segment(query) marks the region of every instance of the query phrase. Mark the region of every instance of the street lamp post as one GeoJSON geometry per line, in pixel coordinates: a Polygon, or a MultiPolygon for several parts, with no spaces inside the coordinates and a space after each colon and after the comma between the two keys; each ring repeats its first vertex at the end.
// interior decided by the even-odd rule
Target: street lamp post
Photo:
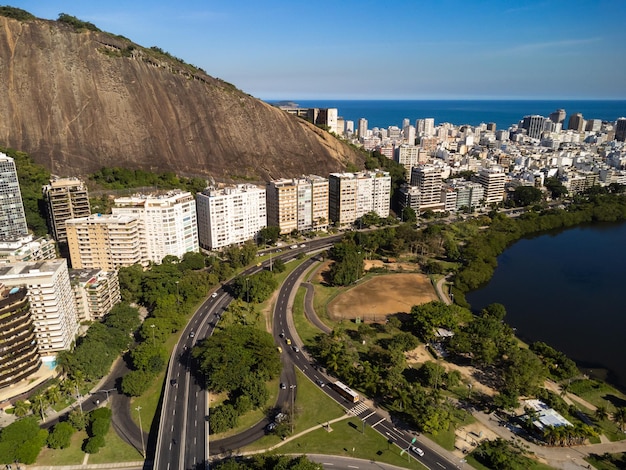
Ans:
{"type": "Polygon", "coordinates": [[[290,385],[291,393],[291,434],[293,434],[294,430],[295,409],[294,402],[294,396],[295,392],[294,391],[297,386],[295,384],[291,384],[293,385],[290,385]]]}
{"type": "Polygon", "coordinates": [[[142,426],[140,411],[142,409],[141,406],[138,406],[135,408],[138,413],[139,422],[141,438],[142,448],[142,456],[145,458],[146,457],[144,440],[142,426]]]}
{"type": "Polygon", "coordinates": [[[155,347],[155,336],[154,332],[155,324],[151,324],[150,327],[152,331],[153,347],[155,347]]]}

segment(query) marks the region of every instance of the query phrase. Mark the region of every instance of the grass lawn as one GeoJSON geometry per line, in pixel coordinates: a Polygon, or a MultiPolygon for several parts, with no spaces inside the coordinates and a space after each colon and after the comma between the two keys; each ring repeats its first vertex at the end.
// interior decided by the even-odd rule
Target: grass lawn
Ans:
{"type": "Polygon", "coordinates": [[[315,344],[316,338],[322,331],[309,322],[304,313],[304,301],[306,290],[304,287],[299,287],[294,300],[293,309],[293,318],[296,329],[305,346],[311,346],[315,344]]]}
{"type": "Polygon", "coordinates": [[[144,431],[149,431],[153,420],[155,419],[160,419],[160,413],[157,415],[159,403],[165,378],[166,370],[157,375],[145,393],[139,397],[135,397],[131,399],[131,415],[135,423],[139,426],[139,416],[137,411],[137,407],[141,407],[141,423],[144,431]]]}
{"type": "MultiPolygon", "coordinates": [[[[473,468],[479,470],[491,470],[491,468],[485,466],[479,463],[471,454],[465,457],[466,462],[473,468]]],[[[554,467],[549,466],[545,464],[537,462],[531,459],[531,463],[528,470],[554,470],[554,467]]]]}
{"type": "MultiPolygon", "coordinates": [[[[296,434],[315,426],[345,415],[344,409],[324,393],[317,385],[313,383],[297,369],[297,391],[295,403],[296,413],[294,432],[296,434]]],[[[274,435],[267,435],[244,449],[246,451],[263,450],[279,443],[280,439],[274,435]]]]}
{"type": "Polygon", "coordinates": [[[74,465],[82,464],[85,453],[81,450],[83,442],[87,438],[87,434],[85,431],[76,432],[72,435],[70,448],[62,449],[57,449],[43,448],[36,461],[36,465],[43,466],[51,466],[74,465]]]}
{"type": "Polygon", "coordinates": [[[285,454],[296,454],[315,453],[353,457],[383,462],[404,468],[421,469],[426,468],[411,456],[407,458],[407,454],[400,456],[401,449],[395,445],[389,443],[388,440],[368,426],[365,427],[365,434],[362,433],[362,422],[357,418],[344,419],[331,425],[331,433],[321,428],[287,443],[275,450],[276,453],[285,454]]]}
{"type": "Polygon", "coordinates": [[[601,406],[605,406],[610,414],[618,407],[626,407],[626,395],[608,384],[600,381],[589,379],[573,381],[570,386],[569,391],[579,396],[597,407],[601,406]]]}
{"type": "Polygon", "coordinates": [[[100,449],[98,453],[94,454],[90,454],[88,464],[98,464],[116,462],[141,461],[143,460],[141,453],[136,449],[123,441],[117,434],[111,426],[105,438],[105,446],[100,449]]]}
{"type": "Polygon", "coordinates": [[[588,462],[594,467],[599,470],[618,470],[626,468],[626,453],[621,453],[617,454],[604,454],[600,456],[590,456],[584,459],[588,462]]]}

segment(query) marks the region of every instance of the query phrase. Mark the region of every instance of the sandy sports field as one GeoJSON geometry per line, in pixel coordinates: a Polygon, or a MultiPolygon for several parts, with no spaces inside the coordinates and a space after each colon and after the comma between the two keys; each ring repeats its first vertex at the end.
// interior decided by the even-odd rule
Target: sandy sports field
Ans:
{"type": "Polygon", "coordinates": [[[361,318],[362,321],[372,322],[384,320],[387,315],[402,312],[408,313],[413,305],[423,304],[433,300],[438,300],[436,293],[428,277],[422,274],[390,274],[375,277],[341,294],[328,304],[327,309],[330,317],[336,320],[361,318]]]}

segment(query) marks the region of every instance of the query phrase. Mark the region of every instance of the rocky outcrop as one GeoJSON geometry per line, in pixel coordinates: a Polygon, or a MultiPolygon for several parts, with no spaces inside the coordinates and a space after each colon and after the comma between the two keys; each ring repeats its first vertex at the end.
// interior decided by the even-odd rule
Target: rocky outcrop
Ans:
{"type": "Polygon", "coordinates": [[[122,37],[86,29],[78,30],[66,23],[36,19],[21,21],[0,16],[0,144],[30,153],[34,160],[58,175],[84,175],[104,167],[118,166],[156,171],[171,171],[188,176],[211,176],[218,180],[263,179],[294,176],[306,173],[325,174],[344,169],[349,162],[360,165],[358,152],[321,129],[250,96],[231,85],[154,48],[143,48],[122,37]]]}

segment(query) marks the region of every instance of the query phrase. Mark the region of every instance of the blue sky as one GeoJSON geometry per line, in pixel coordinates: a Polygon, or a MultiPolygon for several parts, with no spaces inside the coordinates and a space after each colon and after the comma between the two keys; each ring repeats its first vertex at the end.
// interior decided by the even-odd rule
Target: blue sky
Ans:
{"type": "Polygon", "coordinates": [[[125,36],[144,47],[157,46],[254,96],[265,100],[336,99],[626,99],[626,0],[546,0],[542,1],[448,0],[359,0],[193,0],[107,1],[15,0],[10,5],[22,8],[41,18],[56,19],[59,13],[66,13],[96,24],[100,29],[125,36]]]}

